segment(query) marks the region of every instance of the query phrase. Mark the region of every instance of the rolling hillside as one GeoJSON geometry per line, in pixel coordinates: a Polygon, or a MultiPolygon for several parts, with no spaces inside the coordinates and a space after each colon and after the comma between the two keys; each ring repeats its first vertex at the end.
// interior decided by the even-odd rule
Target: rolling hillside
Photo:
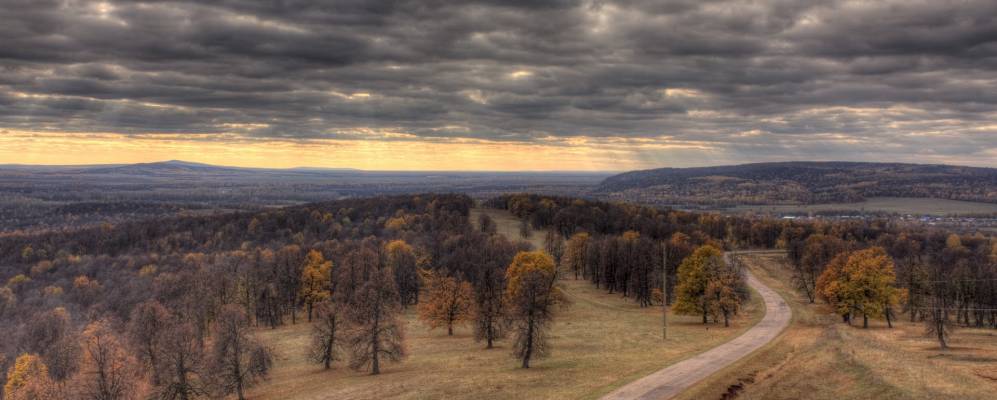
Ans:
{"type": "Polygon", "coordinates": [[[812,204],[856,202],[875,197],[937,198],[992,203],[997,203],[997,169],[956,166],[888,163],[816,162],[782,162],[694,168],[666,168],[628,172],[607,178],[593,191],[598,195],[610,198],[656,204],[694,204],[715,206],[797,204],[812,204]]]}

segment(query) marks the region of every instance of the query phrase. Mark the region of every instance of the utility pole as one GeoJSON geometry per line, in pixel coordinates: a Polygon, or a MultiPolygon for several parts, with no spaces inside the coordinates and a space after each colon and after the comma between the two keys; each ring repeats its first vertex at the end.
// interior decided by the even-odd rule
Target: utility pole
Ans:
{"type": "Polygon", "coordinates": [[[662,317],[663,327],[662,325],[663,340],[667,339],[667,315],[668,307],[667,305],[668,299],[667,259],[667,242],[663,242],[662,287],[662,317]]]}

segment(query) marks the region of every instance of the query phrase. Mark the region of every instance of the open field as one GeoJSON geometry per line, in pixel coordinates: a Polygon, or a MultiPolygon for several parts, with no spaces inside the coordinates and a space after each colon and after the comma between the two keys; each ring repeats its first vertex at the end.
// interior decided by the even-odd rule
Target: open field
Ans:
{"type": "Polygon", "coordinates": [[[956,331],[949,351],[941,352],[935,341],[923,336],[923,325],[903,321],[905,314],[893,329],[888,329],[884,321],[872,321],[868,330],[844,325],[822,305],[812,305],[788,284],[790,275],[782,260],[770,257],[757,257],[750,263],[752,271],[768,285],[782,294],[793,308],[794,320],[783,336],[753,356],[704,381],[679,398],[685,399],[720,398],[724,393],[737,394],[738,399],[869,399],[990,399],[997,390],[997,335],[992,330],[962,329],[956,331]]]}
{"type": "Polygon", "coordinates": [[[879,197],[874,197],[861,202],[851,203],[839,203],[804,205],[774,205],[740,206],[730,209],[734,211],[750,211],[772,213],[800,213],[841,211],[860,212],[870,212],[938,216],[968,214],[986,214],[997,213],[997,204],[929,198],[879,197]]]}
{"type": "MultiPolygon", "coordinates": [[[[469,326],[458,329],[454,337],[447,337],[444,330],[430,331],[419,321],[413,309],[405,312],[409,357],[399,364],[386,364],[380,377],[350,370],[341,363],[328,372],[308,362],[304,356],[310,330],[306,323],[274,330],[260,330],[259,335],[276,349],[277,355],[275,372],[268,381],[250,392],[250,399],[369,399],[392,398],[415,399],[456,398],[492,399],[597,398],[613,389],[668,365],[706,350],[733,338],[758,321],[764,312],[757,295],[746,307],[744,313],[733,320],[731,329],[718,325],[702,325],[696,317],[670,316],[669,341],[661,342],[660,307],[641,308],[615,294],[609,295],[585,282],[568,279],[561,282],[572,304],[559,312],[552,332],[551,357],[536,362],[530,370],[520,369],[517,361],[511,357],[507,341],[499,342],[497,349],[485,350],[482,343],[474,343],[469,326]]],[[[504,235],[518,235],[518,221],[507,214],[488,210],[504,235]]],[[[532,238],[534,242],[542,241],[539,231],[532,238]]]]}

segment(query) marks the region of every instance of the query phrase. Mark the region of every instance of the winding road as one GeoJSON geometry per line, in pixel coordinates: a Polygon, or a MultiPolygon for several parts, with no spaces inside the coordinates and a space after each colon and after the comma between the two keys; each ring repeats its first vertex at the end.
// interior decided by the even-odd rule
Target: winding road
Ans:
{"type": "MultiPolygon", "coordinates": [[[[705,352],[667,367],[615,390],[602,398],[604,400],[651,400],[670,399],[707,377],[745,357],[775,339],[789,324],[792,314],[790,308],[783,298],[756,278],[750,271],[745,270],[748,285],[761,295],[764,301],[766,313],[762,320],[739,337],[705,352]]],[[[774,252],[764,251],[727,252],[728,257],[744,254],[769,254],[774,252]]]]}

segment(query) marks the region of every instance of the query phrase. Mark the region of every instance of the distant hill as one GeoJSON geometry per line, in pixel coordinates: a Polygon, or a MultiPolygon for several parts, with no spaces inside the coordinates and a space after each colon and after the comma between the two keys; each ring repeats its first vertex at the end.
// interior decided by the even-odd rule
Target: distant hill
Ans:
{"type": "Polygon", "coordinates": [[[245,169],[233,167],[224,167],[207,164],[190,162],[175,160],[170,161],[109,166],[102,166],[90,168],[82,168],[81,172],[93,174],[116,174],[139,175],[166,175],[199,174],[211,174],[242,173],[246,171],[245,169]]]}
{"type": "Polygon", "coordinates": [[[957,166],[889,163],[841,162],[778,162],[695,168],[665,168],[627,172],[607,178],[594,189],[594,193],[602,197],[656,204],[692,204],[722,206],[753,204],[813,204],[861,201],[871,197],[901,197],[934,198],[997,203],[997,169],[957,166]]]}

